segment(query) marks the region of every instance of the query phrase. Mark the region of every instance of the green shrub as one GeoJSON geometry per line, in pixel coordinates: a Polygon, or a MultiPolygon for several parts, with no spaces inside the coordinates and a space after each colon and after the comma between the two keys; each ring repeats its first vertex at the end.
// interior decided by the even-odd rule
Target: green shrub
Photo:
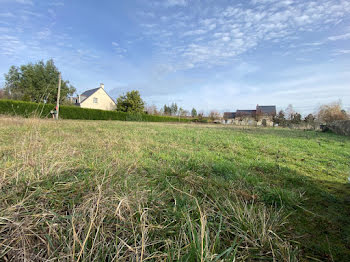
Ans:
{"type": "Polygon", "coordinates": [[[191,120],[194,122],[201,123],[209,123],[208,119],[204,118],[195,118],[191,120]]]}
{"type": "MultiPolygon", "coordinates": [[[[116,111],[109,111],[103,110],[82,108],[75,106],[60,106],[59,116],[64,119],[73,119],[96,120],[109,120],[132,121],[162,122],[190,122],[190,119],[179,118],[175,117],[150,115],[138,113],[128,113],[116,111]]],[[[41,104],[30,102],[10,100],[0,100],[0,114],[20,116],[27,117],[37,117],[46,118],[51,117],[50,111],[54,109],[56,105],[50,104],[41,104]]]]}

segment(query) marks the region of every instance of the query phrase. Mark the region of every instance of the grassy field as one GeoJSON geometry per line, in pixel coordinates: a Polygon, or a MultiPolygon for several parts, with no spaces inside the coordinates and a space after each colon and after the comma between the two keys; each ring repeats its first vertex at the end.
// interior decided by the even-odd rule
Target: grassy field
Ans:
{"type": "Polygon", "coordinates": [[[349,189],[350,139],[332,134],[309,131],[265,128],[237,128],[226,126],[105,121],[57,121],[1,117],[0,125],[0,260],[11,261],[178,261],[305,261],[350,261],[350,200],[349,189]]]}

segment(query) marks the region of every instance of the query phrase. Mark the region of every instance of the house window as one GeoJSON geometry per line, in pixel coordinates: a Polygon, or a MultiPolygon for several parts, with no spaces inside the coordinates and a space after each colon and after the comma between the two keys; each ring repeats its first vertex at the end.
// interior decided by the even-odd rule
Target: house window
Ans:
{"type": "Polygon", "coordinates": [[[98,98],[94,97],[93,99],[93,103],[96,103],[97,105],[98,101],[98,98]]]}

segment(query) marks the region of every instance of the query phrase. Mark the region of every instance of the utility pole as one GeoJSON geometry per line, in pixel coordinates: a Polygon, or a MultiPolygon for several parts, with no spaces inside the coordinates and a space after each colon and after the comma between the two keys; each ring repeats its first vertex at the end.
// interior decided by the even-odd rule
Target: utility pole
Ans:
{"type": "Polygon", "coordinates": [[[59,115],[59,104],[60,98],[61,82],[61,73],[59,73],[59,77],[58,88],[57,100],[56,111],[56,118],[58,121],[59,115]]]}

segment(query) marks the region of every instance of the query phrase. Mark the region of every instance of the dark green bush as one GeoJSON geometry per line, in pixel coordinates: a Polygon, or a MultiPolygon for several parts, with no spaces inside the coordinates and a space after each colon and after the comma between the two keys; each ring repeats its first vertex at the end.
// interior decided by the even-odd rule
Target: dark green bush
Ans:
{"type": "Polygon", "coordinates": [[[208,119],[204,118],[195,118],[191,120],[194,122],[199,123],[209,123],[208,119]]]}
{"type": "MultiPolygon", "coordinates": [[[[73,119],[96,120],[110,120],[133,121],[161,122],[189,122],[192,120],[188,119],[165,116],[158,116],[138,113],[136,114],[114,111],[108,111],[102,110],[81,108],[76,106],[60,106],[59,114],[61,118],[66,119],[73,119]]],[[[44,118],[51,117],[50,111],[54,109],[56,105],[50,104],[41,104],[30,102],[10,100],[0,100],[0,114],[20,116],[27,117],[39,117],[44,118]]]]}
{"type": "Polygon", "coordinates": [[[0,114],[13,115],[17,116],[30,117],[35,116],[46,117],[50,116],[50,112],[53,108],[54,110],[54,105],[46,104],[39,104],[31,102],[18,101],[10,100],[0,100],[0,114]]]}

